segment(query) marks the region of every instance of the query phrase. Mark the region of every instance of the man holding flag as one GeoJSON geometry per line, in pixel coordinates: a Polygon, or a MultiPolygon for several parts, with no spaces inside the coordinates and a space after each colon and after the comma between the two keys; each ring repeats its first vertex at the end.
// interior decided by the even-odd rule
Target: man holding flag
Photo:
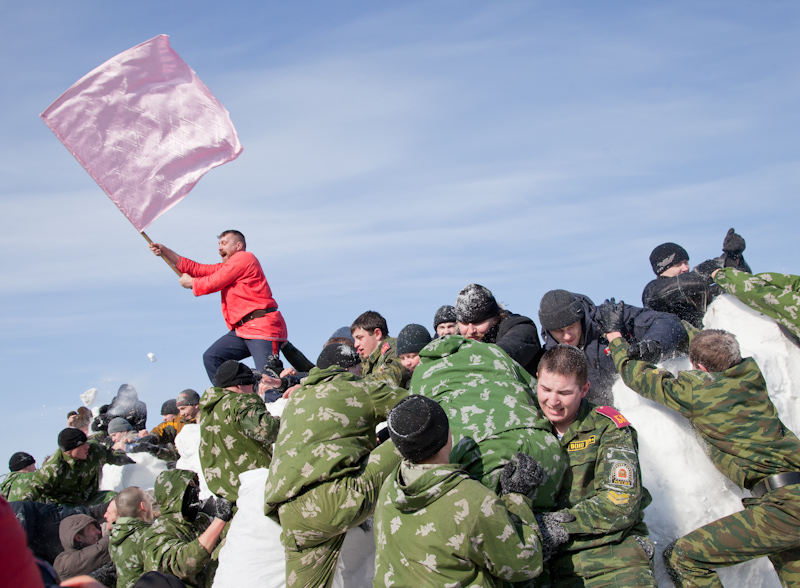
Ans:
{"type": "Polygon", "coordinates": [[[282,342],[287,341],[287,328],[257,257],[246,251],[246,242],[243,234],[235,230],[226,230],[220,234],[218,249],[223,263],[206,265],[195,262],[179,255],[162,244],[152,243],[150,247],[154,254],[165,258],[176,266],[181,273],[179,283],[197,296],[220,292],[223,317],[230,331],[206,349],[203,359],[209,378],[213,382],[218,367],[227,360],[240,360],[252,355],[257,370],[264,370],[270,355],[278,354],[282,342]]]}

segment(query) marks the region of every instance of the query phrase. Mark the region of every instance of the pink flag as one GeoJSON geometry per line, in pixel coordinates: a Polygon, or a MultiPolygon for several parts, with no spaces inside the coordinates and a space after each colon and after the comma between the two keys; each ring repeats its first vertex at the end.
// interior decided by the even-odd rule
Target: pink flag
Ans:
{"type": "Polygon", "coordinates": [[[243,151],[227,111],[185,62],[171,49],[166,35],[161,35],[114,57],[82,78],[41,114],[42,119],[140,232],[182,199],[208,170],[235,159],[243,151]]]}

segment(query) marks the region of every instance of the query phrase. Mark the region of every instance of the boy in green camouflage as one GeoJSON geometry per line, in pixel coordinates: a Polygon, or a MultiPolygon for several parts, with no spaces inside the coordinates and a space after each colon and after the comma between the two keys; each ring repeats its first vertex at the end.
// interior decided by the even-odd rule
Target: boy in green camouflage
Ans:
{"type": "Polygon", "coordinates": [[[23,452],[17,452],[10,457],[9,464],[10,473],[5,477],[0,485],[0,496],[9,501],[17,501],[28,492],[30,482],[35,471],[36,471],[35,460],[30,454],[23,452]]]}
{"type": "Polygon", "coordinates": [[[566,466],[566,459],[557,439],[550,431],[550,425],[535,405],[531,376],[496,345],[471,340],[460,336],[450,335],[432,341],[420,351],[420,363],[414,370],[410,385],[411,392],[431,398],[439,403],[448,415],[454,440],[451,462],[460,464],[466,471],[496,493],[500,492],[500,475],[505,464],[520,451],[533,457],[545,470],[547,478],[541,485],[534,488],[530,497],[536,510],[546,510],[554,507],[566,466]]]}
{"type": "Polygon", "coordinates": [[[644,397],[677,411],[688,419],[706,444],[707,454],[717,468],[738,486],[750,490],[752,497],[743,499],[744,510],[710,523],[672,543],[663,554],[668,571],[677,586],[722,587],[714,568],[728,566],[759,557],[769,556],[784,586],[798,585],[800,579],[800,441],[781,421],[767,391],[766,382],[753,358],[742,359],[737,341],[731,333],[719,330],[698,331],[688,327],[690,338],[689,357],[694,369],[675,376],[632,356],[626,343],[614,329],[613,309],[608,309],[609,319],[604,319],[615,363],[626,385],[644,397]]]}
{"type": "Polygon", "coordinates": [[[373,586],[464,586],[493,588],[503,586],[503,581],[526,581],[542,573],[542,549],[540,532],[526,494],[543,479],[544,471],[534,460],[525,454],[518,453],[519,464],[508,462],[500,479],[504,490],[501,498],[468,475],[459,465],[450,463],[452,441],[447,416],[439,404],[426,397],[412,395],[399,402],[391,412],[387,422],[391,438],[404,458],[383,486],[375,513],[376,545],[376,572],[373,586]]]}
{"type": "Polygon", "coordinates": [[[265,490],[265,514],[281,524],[281,541],[286,551],[286,583],[288,587],[318,588],[332,585],[336,564],[347,530],[360,525],[372,515],[381,484],[400,460],[393,443],[387,441],[378,447],[375,428],[407,392],[384,381],[363,380],[350,371],[360,367],[358,354],[348,345],[332,344],[324,348],[314,368],[304,380],[301,388],[293,392],[282,414],[282,421],[265,490]]]}
{"type": "Polygon", "coordinates": [[[102,466],[107,463],[120,465],[136,463],[122,452],[115,452],[101,445],[95,439],[89,440],[80,429],[66,428],[59,433],[58,440],[59,448],[32,477],[27,491],[19,500],[27,501],[50,502],[68,506],[86,506],[99,504],[110,501],[116,493],[109,491],[99,491],[99,485],[102,466]]]}
{"type": "Polygon", "coordinates": [[[652,559],[654,551],[644,519],[644,509],[652,500],[642,484],[636,432],[619,412],[608,406],[598,407],[587,402],[585,397],[590,388],[588,377],[588,361],[583,351],[571,345],[559,344],[544,354],[538,366],[537,394],[539,405],[558,436],[567,456],[569,469],[558,497],[556,512],[543,515],[542,528],[543,535],[557,537],[563,543],[549,564],[552,586],[557,588],[623,586],[656,587],[652,559]]]}
{"type": "Polygon", "coordinates": [[[160,507],[160,514],[143,536],[144,571],[157,571],[174,575],[191,588],[211,587],[211,581],[216,562],[211,562],[211,554],[226,524],[232,517],[231,503],[222,498],[216,499],[214,519],[200,511],[198,475],[191,471],[176,469],[160,473],[154,487],[155,499],[160,507]]]}
{"type": "Polygon", "coordinates": [[[402,365],[396,354],[396,339],[388,336],[388,328],[385,318],[375,311],[365,311],[353,323],[350,328],[354,341],[355,347],[361,358],[362,365],[361,376],[367,379],[378,381],[386,381],[396,386],[405,387],[411,374],[402,365]]]}
{"type": "Polygon", "coordinates": [[[109,551],[117,572],[117,588],[132,588],[144,572],[144,557],[143,550],[145,533],[149,528],[153,520],[153,512],[150,500],[144,491],[140,488],[133,486],[124,489],[115,497],[111,504],[115,505],[118,516],[112,527],[110,538],[109,551]]]}
{"type": "Polygon", "coordinates": [[[272,444],[276,439],[281,420],[271,415],[262,400],[253,390],[255,379],[252,369],[234,360],[228,360],[221,365],[214,376],[215,387],[206,390],[201,400],[199,413],[201,436],[199,455],[204,477],[211,492],[234,503],[238,500],[239,474],[245,471],[268,467],[271,461],[272,444]]]}

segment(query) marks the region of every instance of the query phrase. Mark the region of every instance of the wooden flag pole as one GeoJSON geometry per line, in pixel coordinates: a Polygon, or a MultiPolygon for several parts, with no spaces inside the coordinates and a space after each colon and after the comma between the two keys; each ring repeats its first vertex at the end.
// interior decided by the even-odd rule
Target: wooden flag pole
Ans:
{"type": "MultiPolygon", "coordinates": [[[[164,256],[160,256],[174,272],[180,277],[182,274],[172,262],[164,256]]],[[[149,244],[153,244],[152,240],[148,237],[144,231],[142,231],[141,234],[149,244]]]]}

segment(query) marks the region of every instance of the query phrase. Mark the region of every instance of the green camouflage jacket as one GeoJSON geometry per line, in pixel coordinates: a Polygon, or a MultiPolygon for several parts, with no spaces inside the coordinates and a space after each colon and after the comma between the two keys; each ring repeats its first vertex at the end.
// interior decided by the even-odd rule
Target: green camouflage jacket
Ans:
{"type": "Polygon", "coordinates": [[[75,460],[60,449],[56,451],[32,477],[28,490],[20,500],[43,502],[52,502],[69,506],[83,506],[101,502],[105,499],[109,500],[113,497],[113,493],[104,496],[99,493],[99,483],[103,464],[126,465],[134,462],[122,452],[112,451],[91,438],[88,442],[90,449],[86,460],[75,460]]]}
{"type": "Polygon", "coordinates": [[[265,490],[265,514],[272,515],[281,504],[301,493],[303,489],[318,482],[335,479],[357,472],[363,466],[362,462],[377,445],[375,426],[384,420],[393,406],[409,394],[406,390],[393,386],[387,381],[367,381],[337,366],[333,366],[324,370],[314,368],[304,380],[301,388],[293,392],[282,414],[282,421],[268,480],[265,490]]]}
{"type": "Polygon", "coordinates": [[[502,581],[522,581],[538,576],[542,571],[541,537],[528,498],[518,494],[509,494],[500,498],[453,463],[434,467],[406,486],[402,476],[403,465],[396,469],[383,485],[375,513],[376,554],[374,586],[443,586],[498,587],[503,585],[502,581]]]}
{"type": "Polygon", "coordinates": [[[191,481],[197,482],[197,475],[191,471],[176,469],[160,473],[154,486],[155,500],[161,508],[159,516],[145,533],[143,549],[145,571],[158,571],[174,575],[193,588],[203,588],[205,581],[204,569],[212,555],[199,543],[198,538],[211,523],[211,519],[203,513],[199,513],[195,522],[188,522],[181,513],[183,497],[191,481]]]}
{"type": "Polygon", "coordinates": [[[549,477],[531,496],[536,508],[553,508],[567,462],[556,437],[552,434],[550,423],[541,414],[535,402],[532,377],[496,345],[478,342],[459,336],[450,335],[433,341],[420,351],[420,364],[415,368],[411,381],[410,392],[431,398],[439,403],[447,413],[454,444],[450,462],[458,463],[492,490],[499,492],[499,475],[503,467],[522,447],[544,467],[549,477]]]}
{"type": "Polygon", "coordinates": [[[119,517],[112,526],[110,538],[109,551],[117,571],[117,588],[132,588],[144,572],[143,542],[145,534],[151,525],[146,522],[132,517],[119,517]]]}
{"type": "Polygon", "coordinates": [[[272,449],[280,424],[280,419],[271,415],[258,395],[254,393],[243,394],[215,387],[206,390],[201,400],[199,417],[201,436],[199,455],[204,477],[210,490],[215,494],[235,503],[238,498],[239,476],[244,471],[268,467],[271,461],[272,449]]]}
{"type": "Polygon", "coordinates": [[[615,363],[625,383],[642,396],[678,412],[691,421],[694,428],[706,442],[705,450],[717,469],[740,487],[750,489],[764,478],[781,472],[800,471],[800,440],[782,423],[768,394],[766,382],[754,359],[746,358],[740,364],[720,373],[711,373],[695,370],[681,372],[677,377],[646,362],[627,358],[628,344],[618,338],[610,346],[615,363]]]}
{"type": "Polygon", "coordinates": [[[366,360],[362,360],[362,372],[361,376],[366,379],[376,381],[387,381],[396,386],[405,387],[410,377],[410,373],[402,365],[396,355],[396,338],[390,337],[382,341],[370,355],[366,360]]]}
{"type": "Polygon", "coordinates": [[[714,280],[724,291],[738,298],[746,304],[774,319],[781,325],[786,328],[796,337],[800,338],[800,276],[777,273],[762,273],[753,275],[731,268],[724,268],[717,273],[714,280]]]}
{"type": "Polygon", "coordinates": [[[0,495],[8,501],[19,501],[30,490],[30,486],[35,472],[10,472],[4,479],[0,487],[0,495]]]}
{"type": "Polygon", "coordinates": [[[597,407],[583,400],[575,420],[560,441],[566,453],[569,465],[558,500],[557,509],[568,511],[576,517],[575,521],[562,524],[570,534],[570,541],[560,547],[560,551],[578,551],[602,545],[619,543],[629,534],[648,536],[648,531],[644,521],[644,508],[651,503],[650,494],[642,484],[636,431],[624,417],[611,407],[597,407]]]}

